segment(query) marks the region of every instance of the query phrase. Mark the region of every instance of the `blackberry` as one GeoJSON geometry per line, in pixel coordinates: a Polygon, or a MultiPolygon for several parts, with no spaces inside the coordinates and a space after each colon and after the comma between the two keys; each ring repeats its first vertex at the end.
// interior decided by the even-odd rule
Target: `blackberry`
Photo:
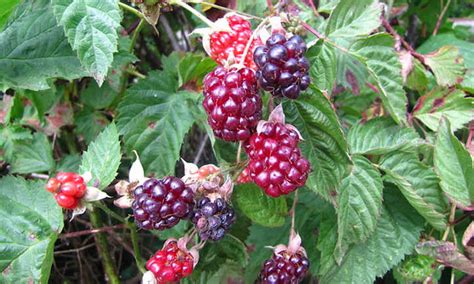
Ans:
{"type": "Polygon", "coordinates": [[[178,281],[192,273],[194,265],[194,258],[192,254],[186,250],[180,249],[176,240],[167,241],[162,249],[158,251],[147,261],[146,268],[153,273],[158,283],[169,283],[178,281]]]}
{"type": "Polygon", "coordinates": [[[202,197],[196,204],[191,220],[195,225],[201,238],[205,240],[209,239],[213,241],[218,241],[222,239],[235,221],[236,219],[234,209],[229,205],[225,199],[219,197],[212,201],[207,197],[202,197]]]}
{"type": "Polygon", "coordinates": [[[177,177],[166,177],[162,179],[149,179],[142,185],[135,188],[133,193],[134,199],[132,206],[135,221],[140,228],[149,230],[154,229],[161,230],[168,229],[174,226],[181,220],[189,217],[194,205],[194,192],[188,187],[177,177]]]}
{"type": "Polygon", "coordinates": [[[217,66],[211,73],[207,74],[204,80],[204,89],[203,93],[205,97],[203,102],[203,106],[208,116],[208,121],[215,135],[220,138],[227,141],[240,141],[248,139],[255,128],[262,115],[262,102],[257,90],[257,84],[254,71],[248,68],[236,69],[235,68],[228,70],[221,66],[217,66]]]}
{"type": "Polygon", "coordinates": [[[301,282],[304,278],[308,270],[310,264],[308,259],[302,252],[298,252],[291,254],[287,251],[283,251],[278,253],[274,252],[272,258],[265,261],[262,269],[258,278],[257,283],[274,284],[296,284],[301,282]]]}
{"type": "Polygon", "coordinates": [[[261,123],[257,132],[252,135],[245,147],[245,149],[249,157],[249,163],[247,167],[251,179],[269,195],[273,197],[277,197],[283,194],[288,194],[305,184],[310,170],[310,163],[302,155],[298,145],[300,139],[300,135],[296,128],[288,124],[284,124],[284,117],[280,122],[272,117],[283,116],[283,111],[280,105],[270,114],[270,121],[261,123]]]}
{"type": "Polygon", "coordinates": [[[279,97],[283,96],[292,99],[296,99],[299,95],[301,90],[307,89],[310,83],[309,70],[309,61],[303,56],[306,50],[306,45],[304,41],[300,36],[296,35],[288,39],[283,34],[275,33],[267,40],[265,45],[257,47],[254,52],[254,60],[257,66],[257,71],[256,75],[261,88],[272,93],[273,96],[279,97]]]}

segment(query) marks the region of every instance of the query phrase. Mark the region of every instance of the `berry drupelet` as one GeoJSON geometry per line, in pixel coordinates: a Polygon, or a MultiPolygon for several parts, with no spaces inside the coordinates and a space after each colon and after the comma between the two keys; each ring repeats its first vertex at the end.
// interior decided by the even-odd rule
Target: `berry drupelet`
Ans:
{"type": "Polygon", "coordinates": [[[204,88],[203,92],[204,96],[203,106],[208,116],[208,121],[216,137],[220,138],[226,141],[242,141],[248,139],[254,130],[262,114],[262,102],[257,90],[257,84],[255,74],[252,69],[246,68],[237,69],[235,68],[229,69],[219,66],[204,77],[204,88]]]}
{"type": "Polygon", "coordinates": [[[296,99],[299,95],[301,91],[307,89],[310,83],[309,71],[309,62],[304,56],[306,49],[306,44],[300,36],[296,35],[288,39],[281,33],[275,33],[267,40],[265,45],[257,47],[254,52],[254,60],[257,66],[257,76],[259,84],[264,90],[271,92],[273,96],[279,97],[283,96],[292,99],[296,99]]]}
{"type": "Polygon", "coordinates": [[[54,177],[48,180],[46,187],[47,190],[53,193],[56,200],[58,204],[62,207],[66,209],[74,209],[78,206],[79,202],[83,197],[86,193],[87,187],[84,181],[83,177],[76,173],[68,172],[60,172],[54,177]]]}
{"type": "Polygon", "coordinates": [[[174,226],[181,220],[189,217],[194,205],[194,192],[182,182],[181,179],[174,177],[166,177],[162,179],[149,179],[135,189],[133,193],[134,199],[132,205],[133,213],[136,223],[140,228],[149,230],[154,229],[161,230],[168,229],[174,226]]]}

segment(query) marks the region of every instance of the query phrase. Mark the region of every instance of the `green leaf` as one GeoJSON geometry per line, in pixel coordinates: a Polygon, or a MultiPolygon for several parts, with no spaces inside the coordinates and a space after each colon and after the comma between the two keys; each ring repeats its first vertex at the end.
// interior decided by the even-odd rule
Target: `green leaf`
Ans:
{"type": "Polygon", "coordinates": [[[36,90],[49,89],[48,79],[63,78],[67,80],[71,80],[84,76],[85,74],[78,60],[68,44],[63,31],[56,23],[49,1],[41,0],[38,1],[28,1],[18,6],[17,11],[20,11],[17,16],[12,18],[10,23],[0,35],[0,71],[0,90],[5,90],[9,88],[18,88],[36,90]]]}
{"type": "Polygon", "coordinates": [[[318,41],[314,46],[310,47],[306,54],[311,66],[309,72],[314,85],[320,89],[330,93],[335,85],[336,73],[336,55],[333,47],[327,44],[322,41],[318,41]]]}
{"type": "Polygon", "coordinates": [[[419,137],[413,128],[397,126],[391,119],[384,117],[377,118],[372,119],[364,123],[359,122],[350,129],[348,135],[348,142],[352,153],[355,154],[377,154],[375,155],[385,154],[395,150],[412,148],[419,143],[419,137]]]}
{"type": "Polygon", "coordinates": [[[76,133],[88,143],[92,142],[104,128],[108,125],[109,121],[106,116],[102,112],[94,110],[89,107],[85,107],[84,109],[80,111],[75,113],[76,133]]]}
{"type": "Polygon", "coordinates": [[[384,180],[392,183],[398,187],[407,200],[418,212],[422,216],[436,229],[440,231],[444,230],[447,224],[446,215],[447,208],[445,199],[439,186],[439,180],[432,168],[425,165],[419,161],[417,155],[412,152],[395,152],[384,157],[380,164],[381,169],[386,173],[384,180]]]}
{"type": "Polygon", "coordinates": [[[63,157],[60,162],[58,162],[57,168],[57,172],[78,172],[81,164],[81,156],[77,154],[71,154],[63,157]]]}
{"type": "Polygon", "coordinates": [[[121,157],[119,137],[115,124],[111,123],[101,134],[99,134],[95,141],[90,144],[87,151],[83,153],[82,159],[82,163],[80,167],[80,172],[82,173],[91,172],[93,178],[90,183],[91,185],[97,182],[99,183],[98,188],[103,189],[109,185],[115,178],[120,163],[121,157]]]}
{"type": "Polygon", "coordinates": [[[357,243],[365,241],[376,229],[377,221],[381,213],[382,203],[382,194],[383,188],[381,176],[378,170],[372,165],[370,161],[361,156],[353,155],[354,166],[350,175],[343,179],[339,188],[338,205],[337,209],[338,239],[335,252],[336,261],[339,263],[342,259],[347,249],[351,243],[357,243]]]}
{"type": "Polygon", "coordinates": [[[28,98],[36,109],[38,117],[42,123],[45,121],[45,113],[52,109],[59,99],[61,93],[57,92],[55,88],[39,91],[35,91],[25,90],[19,93],[28,98]]]}
{"type": "Polygon", "coordinates": [[[332,254],[336,245],[336,235],[337,227],[333,216],[329,215],[322,219],[318,247],[321,251],[321,256],[320,283],[352,283],[356,284],[365,283],[373,283],[377,277],[381,277],[389,270],[403,259],[405,255],[412,252],[419,238],[420,233],[422,229],[422,218],[403,199],[394,189],[388,188],[384,193],[384,206],[376,228],[373,234],[368,238],[366,242],[352,245],[348,250],[340,265],[337,265],[332,254]]]}
{"type": "Polygon", "coordinates": [[[192,110],[197,107],[195,101],[199,95],[187,92],[177,92],[177,78],[169,70],[149,74],[146,80],[141,81],[128,90],[125,97],[119,106],[119,115],[117,119],[117,124],[120,134],[124,136],[125,144],[128,150],[137,150],[140,156],[142,164],[148,173],[153,172],[158,176],[174,174],[176,162],[179,158],[180,150],[185,136],[195,121],[192,110]]]}
{"type": "Polygon", "coordinates": [[[337,41],[340,38],[355,38],[362,35],[367,35],[379,27],[381,23],[380,18],[382,10],[380,4],[377,0],[359,0],[355,6],[353,0],[341,0],[332,12],[328,20],[325,32],[328,37],[337,41]]]}
{"type": "Polygon", "coordinates": [[[406,124],[406,110],[407,100],[405,92],[403,88],[403,79],[401,75],[401,65],[398,56],[393,48],[394,40],[389,34],[379,33],[359,40],[351,46],[351,52],[355,53],[357,58],[367,69],[378,90],[383,103],[397,124],[406,124]]]}
{"type": "Polygon", "coordinates": [[[463,60],[462,56],[460,56],[458,48],[453,46],[445,46],[440,48],[440,49],[425,56],[425,64],[428,65],[434,74],[438,85],[443,86],[451,86],[462,81],[464,73],[464,67],[463,60]]]}
{"type": "Polygon", "coordinates": [[[419,92],[425,92],[427,89],[429,85],[429,81],[427,76],[427,72],[424,66],[417,60],[413,60],[413,67],[411,71],[408,75],[406,82],[407,87],[411,89],[415,90],[419,92]]]}
{"type": "Polygon", "coordinates": [[[45,172],[50,171],[55,168],[55,163],[52,152],[52,147],[48,139],[45,134],[39,132],[34,134],[32,140],[24,140],[13,145],[13,150],[11,164],[11,171],[14,173],[18,173],[23,174],[37,172],[45,172]]]}
{"type": "Polygon", "coordinates": [[[9,17],[16,7],[20,2],[20,0],[3,0],[2,3],[2,9],[0,12],[0,31],[5,24],[6,24],[9,17]]]}
{"type": "Polygon", "coordinates": [[[32,136],[31,131],[20,126],[15,124],[13,125],[4,125],[0,124],[0,147],[3,151],[3,153],[0,152],[6,160],[12,160],[13,158],[14,145],[23,140],[31,140],[32,136]]]}
{"type": "Polygon", "coordinates": [[[117,93],[108,82],[104,82],[104,83],[100,88],[95,81],[91,81],[89,85],[81,94],[80,98],[81,102],[90,107],[94,109],[103,109],[109,107],[110,105],[118,95],[118,91],[117,93]]]}
{"type": "Polygon", "coordinates": [[[63,27],[73,50],[76,50],[80,61],[87,70],[91,76],[95,78],[99,86],[101,85],[113,60],[113,53],[117,51],[117,46],[118,30],[122,18],[120,9],[118,5],[118,0],[53,0],[52,3],[58,24],[63,27]]]}
{"type": "Polygon", "coordinates": [[[304,140],[300,144],[301,151],[311,164],[312,170],[305,185],[312,190],[320,194],[326,199],[335,202],[334,194],[339,183],[348,170],[351,163],[347,153],[347,144],[336,114],[329,100],[318,90],[310,85],[310,88],[296,100],[290,100],[284,103],[283,108],[286,115],[286,122],[293,125],[298,128],[304,140]]]}
{"type": "Polygon", "coordinates": [[[421,121],[433,131],[437,131],[441,117],[444,117],[449,120],[453,131],[463,127],[467,123],[474,117],[474,99],[470,97],[465,97],[465,95],[462,91],[455,89],[450,90],[438,88],[435,88],[430,92],[419,98],[417,103],[413,110],[413,116],[421,121]]]}
{"type": "Polygon", "coordinates": [[[441,34],[434,36],[432,36],[421,45],[417,50],[417,52],[424,54],[435,51],[440,48],[448,45],[457,47],[464,59],[464,62],[467,68],[474,69],[474,43],[466,41],[459,39],[452,33],[444,33],[446,34],[441,34]]]}
{"type": "Polygon", "coordinates": [[[288,213],[286,201],[284,197],[274,198],[268,196],[258,187],[254,183],[250,184],[244,184],[237,186],[234,189],[233,197],[238,206],[244,214],[254,222],[261,225],[269,227],[277,227],[282,226],[288,213]]]}
{"type": "Polygon", "coordinates": [[[190,81],[195,81],[200,84],[201,84],[204,76],[208,73],[212,71],[216,65],[215,61],[208,57],[204,57],[203,55],[199,54],[192,53],[188,53],[184,58],[180,60],[178,67],[179,81],[180,86],[190,81]]]}
{"type": "Polygon", "coordinates": [[[474,200],[474,174],[471,155],[460,141],[453,135],[449,121],[442,118],[437,134],[434,152],[434,162],[435,170],[440,178],[440,185],[445,194],[452,200],[462,207],[468,207],[472,205],[474,200]]]}
{"type": "MultiPolygon", "coordinates": [[[[234,236],[227,234],[223,239],[216,243],[211,246],[207,245],[200,253],[200,260],[198,264],[195,269],[200,272],[204,272],[212,274],[217,271],[218,271],[221,266],[226,263],[238,264],[240,267],[244,267],[247,265],[249,258],[245,244],[234,236]]],[[[194,272],[192,276],[196,276],[194,272]]]]}
{"type": "Polygon", "coordinates": [[[63,227],[63,216],[62,211],[51,194],[44,189],[45,184],[41,181],[27,181],[21,177],[5,176],[0,181],[0,221],[2,225],[0,229],[0,269],[0,283],[48,283],[53,257],[54,244],[63,227]]]}

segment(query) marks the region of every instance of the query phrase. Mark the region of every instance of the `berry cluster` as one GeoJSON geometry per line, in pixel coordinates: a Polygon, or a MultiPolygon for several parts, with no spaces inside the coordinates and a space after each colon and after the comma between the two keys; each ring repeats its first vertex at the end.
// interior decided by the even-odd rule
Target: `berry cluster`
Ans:
{"type": "Polygon", "coordinates": [[[273,254],[271,259],[266,260],[260,273],[257,283],[263,283],[268,284],[272,283],[284,284],[288,283],[295,284],[300,283],[304,278],[308,270],[310,264],[308,258],[300,252],[294,253],[296,254],[291,254],[286,251],[281,252],[273,254]]]}
{"type": "Polygon", "coordinates": [[[193,271],[194,261],[192,254],[179,248],[176,241],[173,240],[168,242],[163,248],[157,252],[147,261],[146,268],[153,273],[158,283],[172,283],[190,275],[193,271]]]}
{"type": "Polygon", "coordinates": [[[132,206],[134,218],[138,226],[143,229],[153,229],[162,230],[170,228],[174,226],[182,219],[188,218],[192,211],[194,204],[194,192],[182,182],[181,179],[174,177],[166,177],[162,179],[149,179],[142,185],[136,187],[133,193],[134,199],[132,206]]]}
{"type": "Polygon", "coordinates": [[[273,96],[279,97],[284,96],[291,99],[296,99],[299,95],[301,90],[307,89],[310,83],[310,78],[308,73],[309,67],[309,62],[303,55],[306,50],[306,45],[302,38],[297,35],[293,36],[287,40],[283,34],[275,33],[266,41],[266,45],[257,47],[254,53],[254,60],[258,68],[257,73],[258,82],[263,89],[271,92],[273,96]]]}
{"type": "MultiPolygon", "coordinates": [[[[235,62],[239,62],[243,55],[246,46],[252,34],[251,23],[239,15],[233,14],[224,18],[231,30],[227,31],[216,31],[210,35],[210,56],[218,63],[222,65],[227,64],[229,59],[233,59],[235,62]]],[[[248,52],[245,58],[244,64],[251,68],[255,67],[252,57],[252,52],[255,48],[255,47],[261,43],[258,38],[253,40],[250,46],[250,52],[248,52]]]]}
{"type": "Polygon", "coordinates": [[[234,222],[236,218],[234,210],[223,198],[218,198],[213,201],[207,197],[202,197],[197,203],[191,219],[199,233],[201,239],[205,240],[209,239],[213,241],[217,241],[221,240],[234,222]]]}
{"type": "Polygon", "coordinates": [[[74,209],[78,206],[79,202],[83,197],[86,193],[87,187],[84,181],[83,177],[78,174],[70,172],[60,172],[54,177],[48,180],[46,187],[48,191],[53,193],[56,200],[58,204],[62,207],[66,209],[74,209]]]}
{"type": "Polygon", "coordinates": [[[260,133],[255,133],[249,140],[245,148],[249,158],[248,170],[252,180],[268,194],[273,197],[277,197],[283,194],[287,194],[304,185],[308,176],[310,169],[310,164],[301,154],[298,144],[300,139],[297,131],[293,128],[278,122],[267,122],[263,125],[260,133]]]}
{"type": "Polygon", "coordinates": [[[218,66],[204,78],[204,97],[203,106],[208,115],[208,121],[215,135],[220,138],[227,141],[234,141],[245,140],[249,138],[252,131],[256,126],[261,117],[262,102],[257,90],[257,86],[255,74],[253,70],[249,68],[235,69],[227,69],[221,66],[218,66]]]}

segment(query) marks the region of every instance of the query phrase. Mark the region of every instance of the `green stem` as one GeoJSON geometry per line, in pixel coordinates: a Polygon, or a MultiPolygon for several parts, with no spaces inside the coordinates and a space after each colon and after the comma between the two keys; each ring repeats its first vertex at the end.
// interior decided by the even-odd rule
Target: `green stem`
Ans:
{"type": "Polygon", "coordinates": [[[134,32],[132,37],[131,42],[129,49],[129,52],[133,52],[137,38],[145,23],[145,20],[142,18],[139,23],[134,32]]]}
{"type": "MultiPolygon", "coordinates": [[[[107,239],[106,235],[102,232],[95,234],[96,243],[98,248],[98,251],[109,283],[118,284],[121,282],[118,276],[111,257],[107,243],[107,239]]],[[[99,228],[104,227],[98,211],[93,209],[90,213],[90,221],[94,228],[99,228]]]]}
{"type": "Polygon", "coordinates": [[[121,216],[115,212],[110,209],[105,205],[99,201],[97,202],[95,202],[94,205],[95,207],[99,208],[110,216],[114,218],[121,223],[126,223],[126,219],[121,216]]]}
{"type": "Polygon", "coordinates": [[[187,3],[191,3],[205,5],[218,9],[229,12],[233,12],[237,14],[239,14],[246,17],[255,19],[259,20],[263,20],[263,18],[249,14],[235,10],[225,7],[209,2],[200,0],[188,0],[187,3]]]}
{"type": "Polygon", "coordinates": [[[143,275],[146,271],[144,261],[141,255],[138,242],[137,228],[135,224],[130,222],[127,225],[130,231],[130,236],[131,238],[135,261],[138,268],[143,275]]]}
{"type": "Polygon", "coordinates": [[[67,147],[70,154],[74,154],[78,153],[76,141],[75,143],[75,136],[72,131],[67,130],[64,136],[63,136],[67,147]]]}
{"type": "Polygon", "coordinates": [[[144,15],[141,12],[134,8],[130,6],[125,4],[126,3],[119,2],[119,6],[124,10],[133,14],[138,17],[142,19],[144,19],[144,15]]]}
{"type": "Polygon", "coordinates": [[[195,9],[186,3],[181,0],[173,0],[168,3],[173,4],[174,4],[179,6],[187,10],[197,17],[207,25],[210,27],[212,27],[214,26],[214,22],[213,22],[208,19],[203,15],[195,9]]]}

